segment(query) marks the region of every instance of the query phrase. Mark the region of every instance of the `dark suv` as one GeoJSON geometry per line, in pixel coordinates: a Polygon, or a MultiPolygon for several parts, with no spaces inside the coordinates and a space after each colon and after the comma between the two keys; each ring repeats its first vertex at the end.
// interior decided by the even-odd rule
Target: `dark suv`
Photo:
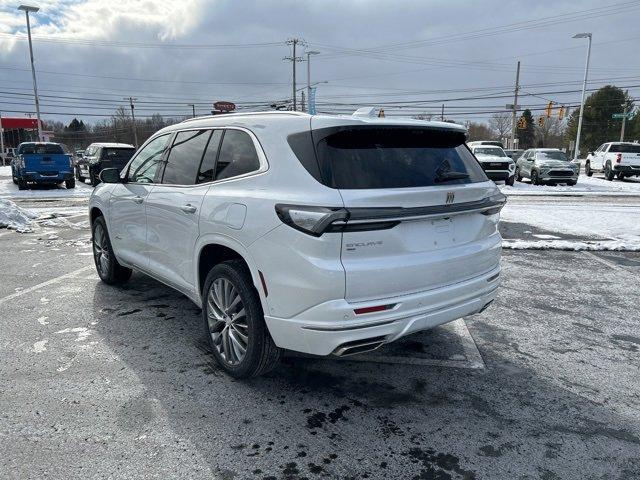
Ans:
{"type": "Polygon", "coordinates": [[[76,177],[82,183],[86,178],[90,179],[91,185],[95,186],[100,182],[99,175],[102,169],[107,168],[117,168],[120,172],[136,151],[135,147],[129,144],[115,143],[92,143],[85,151],[83,156],[77,160],[75,171],[76,177]]]}

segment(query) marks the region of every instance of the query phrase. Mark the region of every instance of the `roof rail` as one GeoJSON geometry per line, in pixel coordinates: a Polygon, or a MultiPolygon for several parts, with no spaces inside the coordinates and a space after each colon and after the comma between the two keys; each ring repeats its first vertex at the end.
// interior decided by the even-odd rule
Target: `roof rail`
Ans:
{"type": "Polygon", "coordinates": [[[281,111],[273,110],[271,111],[247,112],[228,113],[224,114],[212,115],[207,115],[189,118],[184,120],[179,123],[183,123],[198,120],[214,118],[223,118],[234,117],[251,116],[274,115],[280,115],[287,116],[285,115],[302,116],[308,116],[309,114],[304,112],[294,111],[281,111]]]}

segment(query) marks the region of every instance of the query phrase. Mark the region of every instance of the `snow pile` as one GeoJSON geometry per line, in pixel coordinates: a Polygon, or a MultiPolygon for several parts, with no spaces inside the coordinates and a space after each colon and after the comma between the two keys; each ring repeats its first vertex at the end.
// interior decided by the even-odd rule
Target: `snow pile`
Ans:
{"type": "Polygon", "coordinates": [[[21,233],[30,232],[33,230],[32,225],[32,220],[36,218],[36,215],[31,212],[20,208],[15,203],[8,200],[0,199],[0,228],[6,228],[15,230],[21,233]]]}
{"type": "Polygon", "coordinates": [[[619,196],[636,195],[640,195],[640,177],[633,177],[622,181],[616,180],[612,181],[608,181],[601,177],[580,175],[576,186],[569,186],[565,184],[555,185],[533,185],[527,181],[523,182],[515,182],[513,186],[498,185],[502,192],[507,195],[553,195],[564,196],[573,194],[578,196],[603,195],[614,195],[619,196]]]}
{"type": "Polygon", "coordinates": [[[576,251],[640,251],[640,242],[634,241],[629,242],[622,240],[597,240],[591,241],[587,240],[583,241],[579,240],[534,240],[512,239],[504,239],[502,245],[504,249],[523,250],[553,250],[576,251]]]}

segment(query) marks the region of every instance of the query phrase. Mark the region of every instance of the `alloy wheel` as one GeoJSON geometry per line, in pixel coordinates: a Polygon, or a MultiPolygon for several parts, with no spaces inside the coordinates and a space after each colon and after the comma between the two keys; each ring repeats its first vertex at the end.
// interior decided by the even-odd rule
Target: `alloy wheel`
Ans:
{"type": "Polygon", "coordinates": [[[213,344],[221,358],[230,365],[237,365],[244,359],[247,350],[249,339],[249,330],[246,311],[238,290],[230,280],[221,277],[213,280],[207,296],[207,320],[213,344]]]}
{"type": "Polygon", "coordinates": [[[109,269],[109,251],[107,241],[106,232],[100,223],[95,227],[93,239],[93,251],[96,265],[101,276],[107,276],[109,269]]]}

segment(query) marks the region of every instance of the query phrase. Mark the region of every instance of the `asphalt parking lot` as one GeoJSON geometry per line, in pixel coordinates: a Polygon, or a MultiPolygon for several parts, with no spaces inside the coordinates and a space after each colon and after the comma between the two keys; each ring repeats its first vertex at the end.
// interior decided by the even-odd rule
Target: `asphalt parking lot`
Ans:
{"type": "MultiPolygon", "coordinates": [[[[0,413],[0,478],[157,478],[274,479],[324,478],[477,479],[640,479],[640,334],[638,329],[640,253],[504,250],[502,287],[494,305],[482,314],[410,337],[368,355],[348,360],[320,359],[287,355],[278,369],[265,377],[236,382],[219,371],[207,350],[198,309],[183,296],[137,273],[122,289],[103,285],[94,273],[86,217],[74,211],[83,201],[68,201],[66,222],[26,234],[0,230],[0,312],[0,413]]],[[[531,232],[512,224],[507,237],[531,232]]]]}

